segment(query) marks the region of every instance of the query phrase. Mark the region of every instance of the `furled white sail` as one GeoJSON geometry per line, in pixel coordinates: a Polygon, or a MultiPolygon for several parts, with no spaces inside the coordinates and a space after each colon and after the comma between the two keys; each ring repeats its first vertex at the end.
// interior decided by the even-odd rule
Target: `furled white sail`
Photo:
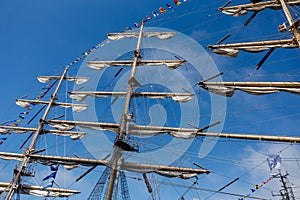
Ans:
{"type": "MultiPolygon", "coordinates": [[[[239,16],[244,15],[248,13],[248,11],[260,11],[267,8],[274,9],[280,9],[281,7],[281,5],[279,1],[273,0],[271,1],[265,1],[254,3],[239,5],[227,7],[222,7],[218,9],[222,12],[222,13],[234,16],[239,16]]],[[[300,4],[300,0],[288,0],[290,1],[286,1],[287,5],[292,6],[299,6],[300,4]]]]}
{"type": "MultiPolygon", "coordinates": [[[[128,133],[126,133],[130,135],[141,136],[151,136],[161,134],[168,134],[178,138],[187,139],[193,138],[197,135],[198,129],[179,128],[173,127],[151,126],[146,126],[130,124],[128,126],[128,133]]],[[[88,128],[92,130],[108,130],[113,132],[118,133],[119,129],[119,124],[108,123],[94,122],[73,121],[57,120],[49,120],[49,125],[60,130],[64,130],[59,127],[61,124],[63,129],[65,126],[71,126],[75,125],[84,128],[88,128]]]]}
{"type": "Polygon", "coordinates": [[[233,96],[235,91],[238,90],[243,91],[249,94],[255,95],[259,95],[270,94],[280,92],[285,92],[297,94],[300,94],[300,82],[199,82],[198,84],[203,88],[213,93],[229,97],[233,96]]]}
{"type": "MultiPolygon", "coordinates": [[[[77,132],[67,131],[72,129],[76,126],[69,125],[63,126],[63,124],[54,124],[53,126],[59,127],[56,129],[61,129],[59,130],[43,130],[39,133],[42,134],[46,134],[48,133],[57,135],[62,136],[70,136],[70,138],[74,140],[79,139],[85,135],[87,133],[83,132],[77,132]]],[[[0,134],[7,134],[11,131],[18,134],[22,134],[28,132],[34,132],[38,129],[34,128],[21,127],[7,126],[0,126],[0,134]]]]}
{"type": "Polygon", "coordinates": [[[138,136],[150,136],[162,134],[168,134],[174,137],[179,138],[186,139],[190,139],[195,137],[197,132],[197,129],[189,129],[170,127],[150,126],[135,125],[131,124],[130,124],[128,128],[129,133],[127,134],[138,136]]]}
{"type": "MultiPolygon", "coordinates": [[[[86,104],[75,104],[69,103],[57,102],[53,102],[52,106],[59,106],[65,108],[72,108],[72,111],[75,112],[79,112],[84,110],[89,106],[86,104]]],[[[29,107],[31,103],[32,104],[41,104],[46,105],[50,103],[46,101],[33,100],[17,99],[16,102],[16,104],[22,107],[29,107]]]]}
{"type": "Polygon", "coordinates": [[[92,130],[108,130],[114,132],[118,132],[119,126],[119,124],[110,123],[92,122],[75,121],[57,120],[50,120],[48,121],[49,125],[59,130],[63,130],[64,128],[69,126],[73,128],[76,126],[78,126],[84,128],[88,128],[92,130]]]}
{"type": "MultiPolygon", "coordinates": [[[[126,38],[138,38],[139,34],[139,32],[125,32],[121,33],[110,33],[107,35],[109,39],[114,40],[120,40],[126,38]]],[[[143,32],[142,35],[142,37],[157,37],[158,39],[162,39],[162,40],[171,38],[172,37],[175,35],[175,32],[143,32]]]]}
{"type": "MultiPolygon", "coordinates": [[[[181,178],[186,179],[191,178],[200,174],[205,173],[210,173],[210,171],[206,170],[190,168],[184,168],[172,166],[155,165],[149,164],[145,164],[126,162],[122,162],[124,163],[120,163],[120,169],[133,172],[146,173],[150,173],[154,172],[163,176],[181,178]]],[[[37,162],[44,165],[50,165],[59,164],[63,165],[67,169],[73,169],[80,166],[93,166],[97,165],[104,166],[111,166],[111,162],[106,160],[92,159],[81,158],[77,158],[58,156],[50,156],[34,154],[30,156],[30,162],[37,162]]],[[[22,160],[25,156],[22,154],[0,152],[0,159],[17,160],[22,160]]]]}
{"type": "MultiPolygon", "coordinates": [[[[119,61],[90,61],[86,62],[87,66],[93,69],[99,70],[103,70],[106,67],[116,66],[131,67],[133,63],[133,61],[131,60],[121,60],[119,61]]],[[[185,60],[140,60],[137,62],[137,66],[159,66],[164,65],[170,69],[175,69],[182,65],[182,64],[186,62],[185,60]]]]}
{"type": "Polygon", "coordinates": [[[188,179],[198,176],[200,174],[194,173],[190,173],[178,172],[174,172],[164,171],[158,170],[154,172],[158,174],[159,174],[159,175],[171,178],[175,178],[188,179]]]}
{"type": "Polygon", "coordinates": [[[295,39],[285,39],[283,40],[273,40],[267,41],[251,42],[237,43],[229,44],[211,45],[207,46],[212,50],[212,52],[223,55],[232,57],[236,57],[238,54],[239,50],[242,50],[248,52],[259,52],[272,48],[298,48],[298,46],[294,40],[295,39]]]}
{"type": "Polygon", "coordinates": [[[217,49],[212,49],[212,53],[213,51],[214,53],[223,55],[231,57],[237,57],[239,52],[239,50],[232,49],[228,48],[215,48],[217,49]]]}
{"type": "MultiPolygon", "coordinates": [[[[204,132],[200,130],[202,129],[188,128],[167,127],[159,126],[148,126],[129,124],[127,134],[142,136],[143,133],[147,134],[146,136],[152,135],[163,134],[169,134],[175,137],[178,137],[183,139],[187,139],[195,137],[204,136],[219,137],[226,138],[243,139],[250,140],[273,141],[300,143],[300,137],[281,136],[267,135],[251,134],[229,133],[222,133],[204,132]]],[[[71,121],[57,120],[49,120],[48,123],[69,124],[74,124],[77,126],[97,130],[108,130],[117,133],[119,132],[119,124],[108,123],[92,122],[71,121]]]]}
{"type": "MultiPolygon", "coordinates": [[[[134,98],[142,97],[145,98],[156,98],[158,99],[171,98],[176,102],[187,102],[191,100],[193,98],[194,94],[190,93],[178,93],[158,92],[136,92],[132,94],[133,99],[134,98]]],[[[82,101],[86,99],[87,96],[91,96],[99,98],[104,98],[113,96],[118,97],[126,97],[127,92],[86,92],[72,91],[74,92],[69,92],[69,96],[74,100],[78,101],[82,101]]]]}
{"type": "MultiPolygon", "coordinates": [[[[74,81],[77,85],[82,84],[88,81],[90,79],[87,77],[64,77],[64,80],[70,81],[74,81]]],[[[57,80],[60,79],[60,76],[38,76],[37,78],[41,83],[45,83],[49,82],[53,80],[57,80]]]]}
{"type": "MultiPolygon", "coordinates": [[[[19,188],[21,189],[18,192],[22,194],[28,194],[36,196],[40,196],[47,197],[45,196],[54,197],[68,197],[75,194],[79,194],[81,192],[76,190],[71,190],[56,188],[47,188],[43,190],[41,190],[42,188],[42,186],[36,186],[21,184],[19,188]]],[[[0,182],[0,193],[5,192],[6,192],[8,187],[10,183],[8,183],[0,182]]]]}

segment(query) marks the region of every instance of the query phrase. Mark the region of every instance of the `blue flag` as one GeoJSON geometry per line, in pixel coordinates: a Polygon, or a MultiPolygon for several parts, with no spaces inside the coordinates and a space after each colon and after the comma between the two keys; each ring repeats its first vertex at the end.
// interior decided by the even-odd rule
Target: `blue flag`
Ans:
{"type": "Polygon", "coordinates": [[[40,190],[44,190],[48,188],[51,188],[53,186],[54,180],[52,181],[48,184],[40,189],[40,190]]]}
{"type": "Polygon", "coordinates": [[[51,178],[55,179],[57,171],[54,171],[54,172],[47,176],[43,179],[42,180],[42,181],[49,180],[47,179],[51,178]]]}
{"type": "Polygon", "coordinates": [[[59,166],[60,165],[52,165],[51,167],[50,165],[50,170],[53,171],[57,171],[59,166]]]}

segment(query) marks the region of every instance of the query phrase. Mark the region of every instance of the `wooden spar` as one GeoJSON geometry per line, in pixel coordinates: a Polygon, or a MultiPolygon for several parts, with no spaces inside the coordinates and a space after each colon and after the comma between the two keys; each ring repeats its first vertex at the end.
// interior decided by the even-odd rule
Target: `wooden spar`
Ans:
{"type": "Polygon", "coordinates": [[[300,137],[282,136],[261,135],[255,134],[239,134],[221,133],[215,133],[203,132],[199,132],[195,135],[200,136],[205,136],[216,137],[227,138],[238,139],[253,140],[266,141],[281,142],[300,143],[300,137]]]}
{"type": "Polygon", "coordinates": [[[147,188],[148,192],[151,193],[153,192],[151,185],[149,181],[146,173],[141,174],[143,175],[143,178],[147,188]]]}
{"type": "MultiPolygon", "coordinates": [[[[54,106],[70,107],[75,106],[79,106],[86,107],[89,105],[85,104],[75,104],[71,103],[57,102],[52,102],[51,105],[54,106]]],[[[48,105],[50,101],[46,101],[32,100],[20,99],[15,100],[18,102],[30,103],[39,104],[48,105]]]]}
{"type": "MultiPolygon", "coordinates": [[[[172,68],[178,67],[187,61],[183,60],[139,60],[137,64],[137,66],[157,66],[162,65],[171,66],[175,66],[172,68]]],[[[133,61],[131,60],[120,60],[116,61],[89,61],[85,63],[90,67],[97,67],[100,69],[104,67],[115,66],[124,66],[131,67],[133,63],[133,61]]]]}
{"type": "Polygon", "coordinates": [[[220,44],[231,36],[231,34],[228,34],[222,38],[216,43],[217,45],[220,44]]]}
{"type": "MultiPolygon", "coordinates": [[[[41,82],[47,82],[53,80],[59,80],[60,78],[60,76],[38,76],[37,79],[41,82]]],[[[78,81],[82,80],[80,81],[85,82],[89,80],[89,78],[87,77],[64,77],[64,80],[71,81],[78,81]]]]}
{"type": "MultiPolygon", "coordinates": [[[[158,92],[133,92],[131,98],[137,98],[141,97],[146,98],[173,98],[174,101],[181,102],[186,102],[190,100],[191,100],[194,95],[195,94],[189,93],[178,93],[158,92]]],[[[79,91],[81,92],[75,91],[73,91],[68,93],[70,97],[71,98],[77,101],[82,101],[88,96],[92,96],[98,98],[104,98],[112,96],[121,97],[126,97],[128,93],[124,92],[112,92],[92,91],[79,91]]]]}
{"type": "MultiPolygon", "coordinates": [[[[58,193],[69,193],[70,195],[74,194],[78,194],[81,192],[77,190],[72,190],[56,188],[46,188],[45,191],[53,192],[58,193]]],[[[28,194],[25,192],[22,191],[24,190],[34,190],[41,191],[42,186],[36,186],[21,184],[20,187],[21,188],[20,192],[24,194],[28,194]]],[[[5,188],[8,187],[10,183],[0,182],[0,189],[1,187],[5,188]]],[[[65,196],[67,196],[66,194],[65,196]]]]}
{"type": "Polygon", "coordinates": [[[244,87],[242,86],[249,87],[276,87],[293,88],[300,88],[300,82],[200,82],[197,84],[201,85],[214,86],[239,86],[244,87]]]}
{"type": "Polygon", "coordinates": [[[177,33],[173,32],[142,32],[142,35],[137,32],[122,32],[120,33],[111,33],[107,34],[108,38],[112,40],[119,40],[125,38],[125,37],[129,38],[136,37],[134,38],[145,37],[157,37],[159,39],[167,39],[174,36],[177,33]]]}
{"type": "Polygon", "coordinates": [[[87,127],[95,127],[100,128],[106,130],[115,130],[112,132],[117,132],[119,128],[120,125],[119,124],[111,123],[93,122],[79,121],[61,120],[50,120],[46,123],[65,124],[74,125],[78,126],[87,127]]]}
{"type": "MultiPolygon", "coordinates": [[[[194,96],[194,94],[190,93],[177,93],[159,92],[133,92],[132,95],[132,97],[160,97],[158,96],[164,97],[183,96],[194,96]]],[[[93,91],[71,91],[73,92],[69,92],[69,94],[76,94],[81,95],[81,94],[85,95],[98,96],[96,95],[103,96],[111,96],[126,97],[127,92],[111,92],[93,91]]]]}
{"type": "Polygon", "coordinates": [[[255,6],[259,7],[266,6],[270,7],[275,4],[274,3],[274,2],[278,4],[276,5],[279,6],[281,5],[275,1],[267,1],[263,2],[259,2],[254,4],[252,3],[240,5],[238,5],[226,7],[228,5],[220,7],[218,10],[220,11],[232,9],[246,9],[251,8],[255,6]]]}
{"type": "MultiPolygon", "coordinates": [[[[253,10],[254,10],[255,7],[259,8],[263,8],[259,10],[261,10],[265,8],[276,8],[281,7],[280,3],[277,2],[279,1],[261,1],[261,2],[245,4],[242,5],[238,5],[226,7],[223,6],[219,8],[219,11],[233,10],[238,9],[253,10]]],[[[287,2],[287,4],[290,6],[294,6],[299,4],[300,2],[295,1],[287,2]]]]}
{"type": "MultiPolygon", "coordinates": [[[[52,156],[32,154],[29,161],[35,162],[39,162],[39,161],[43,164],[47,164],[47,161],[50,161],[54,163],[60,163],[63,165],[70,165],[77,164],[85,166],[107,166],[111,167],[112,163],[111,161],[98,159],[76,158],[72,157],[56,156],[52,156]]],[[[152,171],[159,170],[169,172],[174,172],[199,173],[197,174],[206,173],[210,173],[210,171],[201,169],[189,168],[180,167],[172,166],[159,165],[147,164],[134,163],[128,162],[123,162],[121,165],[121,169],[132,171],[135,169],[138,171],[143,171],[143,170],[151,172],[152,171]]],[[[24,154],[10,153],[4,152],[0,152],[0,156],[4,159],[12,159],[19,160],[24,158],[25,156],[24,154]]]]}
{"type": "MultiPolygon", "coordinates": [[[[139,59],[141,58],[140,51],[140,47],[144,25],[144,21],[142,21],[139,34],[136,48],[134,52],[134,58],[133,62],[130,76],[128,82],[128,86],[127,93],[120,122],[119,134],[118,135],[116,139],[116,141],[118,140],[122,140],[124,137],[126,133],[126,128],[128,115],[128,111],[132,93],[134,89],[134,85],[133,80],[135,80],[135,76],[137,64],[139,59]]],[[[113,190],[117,173],[117,167],[118,163],[121,158],[121,150],[118,146],[114,145],[114,153],[112,159],[113,163],[112,164],[112,168],[110,176],[107,190],[106,195],[106,200],[111,200],[112,198],[113,190]]]]}
{"type": "Polygon", "coordinates": [[[275,49],[274,47],[273,47],[268,50],[268,51],[260,61],[257,65],[256,68],[256,70],[259,70],[261,66],[262,66],[272,53],[275,49]]]}
{"type": "Polygon", "coordinates": [[[237,49],[242,49],[244,47],[258,46],[271,45],[280,45],[289,44],[293,44],[293,39],[284,39],[282,40],[272,40],[266,41],[248,42],[237,43],[229,44],[225,44],[213,45],[209,45],[208,47],[213,49],[218,48],[233,48],[233,47],[237,49]]]}
{"type": "Polygon", "coordinates": [[[23,161],[22,159],[22,163],[20,166],[18,170],[18,172],[13,179],[8,188],[8,192],[6,197],[5,200],[11,200],[21,176],[21,174],[26,167],[27,163],[30,159],[30,157],[35,148],[35,144],[36,144],[38,138],[41,131],[42,130],[45,123],[46,117],[47,117],[51,107],[53,105],[57,95],[58,91],[59,90],[63,80],[68,70],[68,66],[67,68],[66,66],[63,72],[60,77],[58,84],[54,92],[51,96],[50,100],[47,105],[47,107],[42,117],[39,121],[37,128],[35,132],[32,140],[27,150],[25,151],[23,161]]]}
{"type": "MultiPolygon", "coordinates": [[[[83,135],[87,133],[83,132],[68,131],[54,130],[44,130],[44,129],[40,131],[40,134],[50,133],[52,134],[56,133],[61,134],[78,135],[83,135]]],[[[0,126],[0,129],[4,129],[14,131],[20,131],[29,132],[33,132],[37,130],[36,128],[19,127],[9,126],[0,126]]]]}
{"type": "Polygon", "coordinates": [[[150,169],[154,171],[157,170],[159,170],[171,172],[179,172],[192,173],[196,173],[200,174],[205,173],[210,173],[210,170],[199,169],[191,168],[186,168],[173,166],[169,166],[157,165],[146,164],[134,163],[125,162],[121,165],[125,168],[136,169],[140,171],[143,170],[150,169]]]}
{"type": "MultiPolygon", "coordinates": [[[[220,137],[224,138],[241,139],[256,140],[265,141],[286,142],[296,143],[300,143],[300,137],[280,136],[263,135],[255,134],[256,135],[251,134],[231,133],[219,133],[203,132],[198,130],[200,129],[170,127],[154,126],[132,125],[128,129],[135,130],[141,130],[156,131],[161,134],[171,132],[193,133],[197,136],[203,136],[220,137]]],[[[91,122],[69,121],[65,121],[55,120],[56,123],[63,123],[70,122],[70,124],[81,124],[97,126],[107,130],[118,129],[116,128],[120,125],[118,124],[114,124],[95,122],[91,122]]],[[[138,136],[143,136],[141,131],[141,134],[138,136]]]]}

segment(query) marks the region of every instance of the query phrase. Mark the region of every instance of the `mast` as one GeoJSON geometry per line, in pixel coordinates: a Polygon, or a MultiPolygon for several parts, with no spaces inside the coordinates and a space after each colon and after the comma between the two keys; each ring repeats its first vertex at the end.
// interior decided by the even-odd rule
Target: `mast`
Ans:
{"type": "MultiPolygon", "coordinates": [[[[126,133],[126,127],[128,119],[128,111],[132,93],[133,93],[134,88],[136,80],[135,81],[135,76],[138,59],[141,57],[140,54],[140,47],[142,36],[144,24],[144,21],[142,21],[138,38],[136,49],[134,52],[134,60],[132,66],[131,73],[128,82],[128,86],[127,93],[123,110],[120,123],[119,134],[117,137],[115,142],[116,142],[123,139],[123,138],[126,133]]],[[[106,200],[111,200],[112,198],[113,190],[116,179],[118,162],[120,161],[121,157],[121,150],[119,146],[114,145],[114,154],[112,158],[113,162],[108,187],[106,194],[106,200]]]]}
{"type": "Polygon", "coordinates": [[[6,197],[5,200],[11,200],[16,189],[17,189],[19,180],[20,180],[21,174],[26,167],[31,155],[33,154],[35,149],[35,145],[40,133],[42,130],[45,123],[46,118],[49,112],[52,105],[56,99],[56,96],[64,78],[68,70],[68,65],[64,70],[60,77],[58,84],[54,92],[51,96],[50,100],[42,117],[39,121],[39,123],[35,132],[32,140],[28,148],[24,153],[24,157],[22,163],[19,168],[17,173],[14,177],[8,188],[8,192],[6,197]]]}
{"type": "Polygon", "coordinates": [[[280,3],[284,12],[288,22],[290,26],[290,30],[293,35],[294,36],[296,41],[297,41],[298,46],[300,46],[300,34],[298,30],[295,26],[295,23],[292,16],[291,17],[291,13],[290,13],[286,3],[285,0],[279,0],[280,3]]]}
{"type": "Polygon", "coordinates": [[[274,175],[273,178],[275,178],[279,179],[282,185],[281,186],[282,189],[280,189],[279,194],[273,194],[273,192],[272,191],[272,196],[280,196],[282,200],[295,200],[295,196],[293,192],[292,188],[289,182],[288,176],[289,174],[287,172],[283,175],[281,170],[279,170],[279,173],[274,175]]]}

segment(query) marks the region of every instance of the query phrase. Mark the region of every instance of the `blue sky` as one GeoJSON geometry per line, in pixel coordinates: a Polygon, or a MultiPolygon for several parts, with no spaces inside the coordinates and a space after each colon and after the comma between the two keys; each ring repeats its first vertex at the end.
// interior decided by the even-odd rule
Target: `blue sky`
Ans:
{"type": "MultiPolygon", "coordinates": [[[[0,118],[2,122],[16,119],[23,110],[15,105],[14,99],[29,94],[28,99],[36,98],[44,85],[35,80],[37,75],[58,75],[65,66],[76,58],[82,56],[82,53],[105,40],[107,33],[123,31],[128,26],[132,27],[134,22],[138,22],[153,11],[158,12],[158,8],[169,3],[173,5],[173,9],[148,22],[146,26],[169,28],[188,35],[208,51],[220,71],[224,72],[223,80],[228,81],[299,81],[299,50],[292,49],[275,51],[259,71],[255,71],[255,66],[263,56],[264,52],[257,54],[241,52],[238,58],[228,58],[210,53],[206,46],[214,43],[228,33],[233,34],[226,42],[255,41],[263,39],[284,38],[290,38],[290,33],[281,33],[277,32],[277,26],[286,21],[280,11],[264,10],[246,27],[240,27],[250,15],[239,17],[230,17],[217,12],[217,8],[227,2],[221,0],[210,2],[205,1],[189,0],[176,8],[171,0],[164,0],[148,1],[142,0],[112,1],[76,1],[51,1],[47,0],[39,1],[30,0],[26,1],[16,0],[14,1],[1,1],[0,14],[0,56],[2,63],[0,78],[0,88],[2,93],[0,101],[1,111],[0,118]]],[[[217,190],[237,177],[241,177],[240,181],[223,191],[232,193],[247,194],[252,186],[265,180],[269,173],[266,161],[262,166],[257,166],[266,159],[266,154],[274,154],[285,148],[289,144],[282,144],[258,142],[245,142],[229,140],[220,140],[208,156],[202,159],[198,158],[197,152],[202,139],[198,139],[188,152],[191,156],[185,156],[182,165],[191,166],[191,162],[195,161],[214,171],[210,176],[201,175],[199,179],[199,187],[217,190]]],[[[285,93],[263,96],[250,96],[238,91],[235,96],[227,100],[227,108],[223,131],[235,133],[252,133],[299,136],[299,96],[285,93]]],[[[62,187],[72,185],[70,189],[84,188],[82,195],[72,197],[69,199],[84,199],[88,195],[103,169],[98,167],[96,171],[89,175],[81,183],[71,184],[86,169],[80,169],[70,172],[66,172],[61,167],[61,174],[57,180],[62,187]]],[[[295,186],[300,186],[300,181],[296,174],[300,172],[295,157],[299,159],[299,148],[296,144],[281,152],[286,161],[282,166],[291,173],[291,180],[295,186]]],[[[220,114],[211,112],[211,97],[207,91],[195,88],[199,101],[201,112],[199,122],[192,123],[201,127],[208,124],[211,116],[220,114]]],[[[21,141],[27,136],[12,134],[4,144],[0,146],[1,151],[21,152],[18,149],[21,141]]],[[[142,199],[147,192],[143,182],[128,178],[133,199],[142,199]]],[[[80,151],[75,153],[85,156],[87,152],[80,143],[73,143],[67,139],[63,139],[69,146],[64,149],[54,149],[54,151],[71,155],[77,146],[80,151]]],[[[271,199],[270,190],[278,190],[279,180],[274,180],[268,185],[253,195],[271,199]]],[[[161,191],[164,195],[161,199],[169,199],[170,195],[175,199],[187,189],[178,189],[174,187],[162,186],[161,191]]],[[[11,162],[7,167],[1,159],[1,181],[9,181],[12,173],[8,166],[13,167],[15,163],[11,162]]],[[[162,180],[166,183],[191,185],[194,180],[186,182],[175,180],[168,181],[155,176],[150,176],[153,185],[159,185],[162,180]]],[[[198,194],[194,191],[189,191],[185,197],[189,199],[203,199],[212,193],[202,191],[198,194]]],[[[42,167],[35,180],[25,180],[31,183],[41,184],[41,180],[49,171],[47,167],[42,167]]],[[[233,196],[215,195],[209,199],[238,199],[233,196]]],[[[48,138],[47,144],[52,147],[56,142],[56,138],[48,138]]],[[[76,75],[79,64],[70,69],[70,75],[76,75]]],[[[235,0],[232,5],[250,2],[235,0]]],[[[186,46],[181,51],[192,51],[193,48],[186,46]]],[[[299,10],[293,7],[293,12],[296,16],[299,10]]],[[[30,117],[39,109],[35,108],[29,115],[30,117]]],[[[56,110],[50,116],[56,116],[60,112],[56,110]]],[[[195,83],[202,78],[192,77],[195,83]]],[[[21,199],[34,199],[24,195],[21,199]]],[[[64,98],[64,89],[59,95],[64,98]]],[[[141,177],[135,174],[128,174],[133,177],[141,177]]],[[[39,145],[44,146],[41,140],[39,145]]]]}

